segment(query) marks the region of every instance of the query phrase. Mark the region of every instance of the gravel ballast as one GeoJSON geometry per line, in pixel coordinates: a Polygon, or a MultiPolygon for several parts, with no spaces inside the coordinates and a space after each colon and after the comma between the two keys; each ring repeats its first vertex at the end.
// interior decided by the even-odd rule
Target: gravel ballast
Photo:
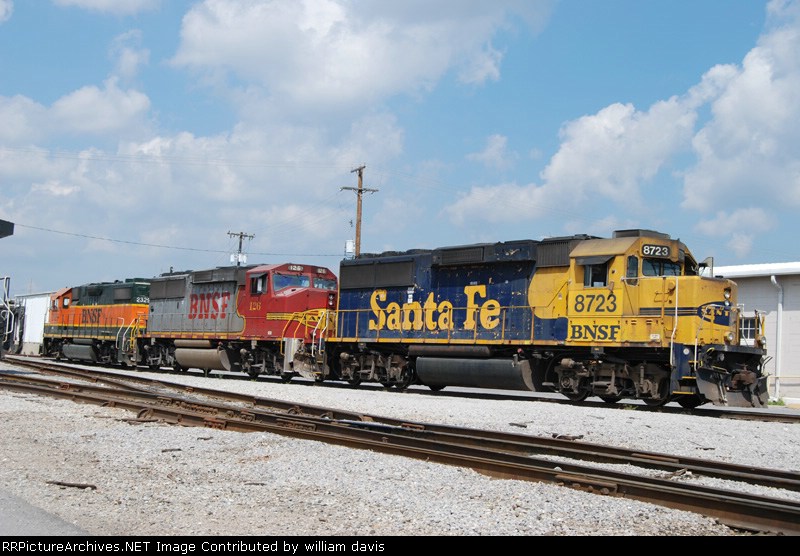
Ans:
{"type": "MultiPolygon", "coordinates": [[[[0,390],[0,446],[0,488],[95,535],[130,536],[247,536],[572,535],[683,535],[728,536],[745,534],[703,516],[626,499],[587,493],[547,483],[495,479],[467,469],[264,433],[243,433],[151,423],[132,424],[130,411],[0,390]],[[88,485],[84,488],[62,486],[58,483],[88,485]]],[[[800,428],[796,425],[634,411],[598,406],[584,407],[529,401],[484,400],[375,390],[346,389],[273,382],[223,380],[182,375],[152,375],[164,381],[228,390],[264,397],[398,418],[542,436],[565,435],[580,437],[580,441],[778,469],[800,469],[800,428]]],[[[16,368],[5,360],[0,365],[4,371],[16,368]]],[[[800,497],[797,493],[776,492],[776,496],[800,497]]],[[[677,480],[701,480],[687,475],[677,480]]]]}

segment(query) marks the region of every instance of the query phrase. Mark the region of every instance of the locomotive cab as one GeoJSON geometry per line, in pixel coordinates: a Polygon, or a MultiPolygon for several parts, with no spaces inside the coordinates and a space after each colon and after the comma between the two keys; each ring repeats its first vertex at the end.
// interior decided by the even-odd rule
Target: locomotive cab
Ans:
{"type": "MultiPolygon", "coordinates": [[[[637,398],[651,405],[660,405],[674,399],[688,408],[709,401],[722,405],[763,406],[767,401],[766,377],[761,376],[763,349],[740,346],[739,333],[740,311],[736,304],[736,284],[726,279],[699,276],[697,262],[683,243],[664,234],[647,230],[617,231],[611,239],[591,239],[581,242],[573,248],[562,294],[548,315],[564,322],[565,333],[558,339],[571,348],[554,358],[554,388],[576,401],[594,394],[611,403],[627,396],[637,398]]],[[[544,301],[533,294],[532,306],[541,305],[544,301]]],[[[531,292],[539,290],[532,284],[531,292]]]]}

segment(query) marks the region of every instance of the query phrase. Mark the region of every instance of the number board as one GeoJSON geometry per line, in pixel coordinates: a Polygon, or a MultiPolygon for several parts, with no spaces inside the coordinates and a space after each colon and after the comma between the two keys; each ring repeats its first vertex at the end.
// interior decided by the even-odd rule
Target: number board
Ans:
{"type": "Polygon", "coordinates": [[[642,255],[650,257],[658,257],[669,258],[671,253],[670,252],[670,247],[666,246],[650,244],[644,244],[642,247],[642,255]]]}

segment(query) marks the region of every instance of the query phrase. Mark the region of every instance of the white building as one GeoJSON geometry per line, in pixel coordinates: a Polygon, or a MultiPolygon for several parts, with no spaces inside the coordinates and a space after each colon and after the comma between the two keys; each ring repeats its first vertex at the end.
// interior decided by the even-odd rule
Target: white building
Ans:
{"type": "Polygon", "coordinates": [[[765,335],[767,339],[767,353],[770,358],[765,367],[765,371],[770,375],[769,383],[770,399],[780,399],[789,396],[796,396],[800,389],[800,371],[798,364],[800,353],[800,262],[785,263],[756,264],[732,266],[721,266],[713,269],[713,275],[731,279],[738,284],[738,304],[743,307],[744,315],[752,315],[755,311],[764,316],[765,335]]]}
{"type": "Polygon", "coordinates": [[[48,316],[51,292],[38,294],[20,295],[15,298],[15,311],[17,315],[13,328],[13,343],[20,355],[40,355],[43,339],[44,325],[48,316]]]}

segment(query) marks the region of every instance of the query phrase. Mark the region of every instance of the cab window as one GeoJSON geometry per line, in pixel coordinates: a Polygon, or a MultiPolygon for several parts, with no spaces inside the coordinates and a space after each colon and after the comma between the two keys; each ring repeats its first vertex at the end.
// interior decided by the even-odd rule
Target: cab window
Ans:
{"type": "Polygon", "coordinates": [[[645,276],[681,276],[681,268],[680,264],[664,259],[644,259],[642,263],[642,274],[645,276]]]}
{"type": "Polygon", "coordinates": [[[626,279],[628,284],[634,286],[638,285],[638,278],[639,272],[638,268],[639,264],[639,260],[637,256],[628,256],[627,260],[626,275],[626,279]]]}
{"type": "Polygon", "coordinates": [[[584,287],[605,287],[607,284],[607,279],[608,263],[599,264],[584,265],[584,287]]]}
{"type": "Polygon", "coordinates": [[[629,256],[627,260],[627,264],[626,277],[630,279],[634,279],[638,277],[638,257],[634,256],[629,256]]]}
{"type": "Polygon", "coordinates": [[[266,273],[261,275],[252,277],[250,281],[250,286],[251,294],[256,295],[261,294],[265,292],[267,288],[267,277],[266,273]]]}
{"type": "Polygon", "coordinates": [[[331,290],[336,290],[336,280],[332,279],[318,277],[314,277],[314,287],[318,289],[331,290]]]}
{"type": "Polygon", "coordinates": [[[310,286],[310,277],[305,275],[295,275],[275,273],[273,276],[272,281],[273,288],[275,292],[291,287],[300,288],[306,288],[310,286]]]}

